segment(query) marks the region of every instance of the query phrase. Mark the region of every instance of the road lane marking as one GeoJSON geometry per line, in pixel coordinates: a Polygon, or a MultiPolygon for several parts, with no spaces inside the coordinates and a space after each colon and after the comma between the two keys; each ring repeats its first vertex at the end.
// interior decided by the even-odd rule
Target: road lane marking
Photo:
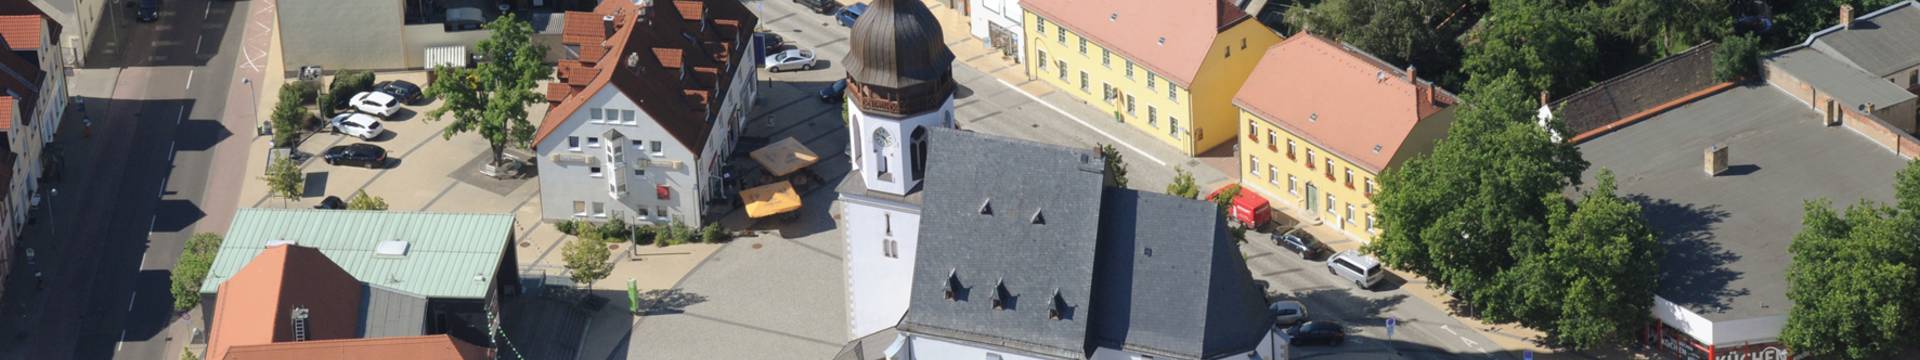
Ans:
{"type": "Polygon", "coordinates": [[[1450,328],[1448,325],[1442,324],[1441,329],[1453,335],[1458,336],[1459,336],[1459,334],[1450,328]]]}
{"type": "MultiPolygon", "coordinates": [[[[174,161],[175,147],[178,141],[170,141],[168,156],[168,162],[170,163],[174,161]]],[[[164,177],[163,179],[163,188],[164,186],[164,177]]]]}
{"type": "Polygon", "coordinates": [[[1167,163],[1138,148],[1131,144],[1119,139],[1113,135],[1093,126],[1085,121],[1055,106],[1049,102],[1045,101],[1002,79],[995,78],[996,81],[1014,91],[1025,96],[1034,101],[1065,116],[1070,119],[1120,144],[1146,158],[1162,166],[1166,166],[1167,163]]]}
{"type": "Polygon", "coordinates": [[[186,81],[185,89],[190,89],[192,85],[192,81],[195,73],[194,70],[190,69],[189,74],[186,81]]]}
{"type": "Polygon", "coordinates": [[[149,231],[151,234],[155,230],[157,222],[157,214],[154,215],[154,216],[150,218],[150,224],[149,231]]]}
{"type": "Polygon", "coordinates": [[[200,35],[196,43],[196,48],[195,53],[197,54],[201,53],[204,43],[204,35],[200,35]]]}
{"type": "Polygon", "coordinates": [[[128,311],[132,311],[135,303],[135,301],[137,298],[137,290],[130,295],[130,297],[128,307],[128,311]]]}
{"type": "Polygon", "coordinates": [[[116,352],[122,351],[126,342],[126,331],[124,328],[120,338],[120,342],[116,346],[116,352]]]}
{"type": "Polygon", "coordinates": [[[1478,343],[1471,340],[1466,337],[1462,336],[1458,338],[1468,345],[1477,349],[1478,348],[1480,347],[1478,343]]]}
{"type": "Polygon", "coordinates": [[[206,6],[204,11],[203,12],[203,20],[210,18],[211,4],[211,2],[206,2],[207,6],[206,6]]]}
{"type": "Polygon", "coordinates": [[[184,119],[184,111],[186,110],[186,106],[182,105],[179,109],[177,113],[176,121],[176,125],[179,125],[184,119]]]}

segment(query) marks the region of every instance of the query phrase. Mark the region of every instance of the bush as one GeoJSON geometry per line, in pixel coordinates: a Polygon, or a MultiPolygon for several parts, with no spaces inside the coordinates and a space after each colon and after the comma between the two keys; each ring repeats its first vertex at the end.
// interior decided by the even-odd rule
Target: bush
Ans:
{"type": "Polygon", "coordinates": [[[332,105],[337,103],[333,93],[329,92],[318,96],[316,103],[322,118],[330,119],[337,115],[337,109],[332,105]]]}
{"type": "Polygon", "coordinates": [[[606,223],[600,225],[596,230],[604,241],[619,243],[625,242],[630,239],[630,232],[626,223],[622,219],[615,218],[606,223]]]}
{"type": "Polygon", "coordinates": [[[345,70],[335,74],[328,92],[333,95],[332,106],[339,107],[357,93],[373,90],[374,76],[370,72],[354,70],[345,70]]]}
{"type": "Polygon", "coordinates": [[[554,224],[557,230],[567,235],[572,236],[577,235],[578,223],[574,220],[566,220],[554,224]]]}
{"type": "Polygon", "coordinates": [[[633,228],[630,238],[637,244],[643,242],[652,243],[656,243],[656,237],[659,232],[659,227],[652,225],[640,225],[633,228]]]}
{"type": "Polygon", "coordinates": [[[279,90],[278,99],[282,102],[291,102],[302,105],[308,104],[315,100],[319,92],[318,84],[311,81],[295,81],[283,84],[279,90]]]}
{"type": "Polygon", "coordinates": [[[656,244],[675,245],[683,244],[693,241],[697,235],[692,228],[681,222],[676,220],[670,224],[661,228],[656,236],[656,244]]]}
{"type": "Polygon", "coordinates": [[[700,234],[700,241],[704,243],[717,243],[729,240],[725,231],[719,227],[718,223],[711,223],[701,229],[700,234]]]}
{"type": "Polygon", "coordinates": [[[1751,35],[1743,35],[1726,38],[1713,55],[1714,76],[1717,81],[1733,82],[1757,78],[1761,69],[1761,59],[1764,55],[1764,51],[1761,47],[1757,38],[1751,35]]]}

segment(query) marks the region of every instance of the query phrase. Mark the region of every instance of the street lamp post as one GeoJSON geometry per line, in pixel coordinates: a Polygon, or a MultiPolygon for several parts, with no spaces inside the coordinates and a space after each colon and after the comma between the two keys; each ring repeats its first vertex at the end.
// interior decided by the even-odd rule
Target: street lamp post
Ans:
{"type": "Polygon", "coordinates": [[[50,236],[57,239],[57,223],[54,216],[55,212],[54,203],[57,202],[57,188],[49,188],[50,195],[48,201],[48,224],[50,236]]]}
{"type": "Polygon", "coordinates": [[[243,85],[247,86],[250,97],[250,116],[256,121],[256,137],[264,133],[264,127],[262,127],[258,118],[257,107],[257,93],[253,86],[253,82],[248,78],[243,78],[243,85]]]}

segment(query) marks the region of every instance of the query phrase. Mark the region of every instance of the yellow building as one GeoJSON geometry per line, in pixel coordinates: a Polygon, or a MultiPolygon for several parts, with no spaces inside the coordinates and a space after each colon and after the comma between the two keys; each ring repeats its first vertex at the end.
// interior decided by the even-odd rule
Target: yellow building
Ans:
{"type": "Polygon", "coordinates": [[[1238,128],[1231,100],[1266,49],[1282,37],[1231,4],[1220,0],[1022,0],[1027,50],[1027,73],[1113,115],[1112,120],[1124,122],[1192,156],[1231,142],[1238,128]]]}
{"type": "Polygon", "coordinates": [[[1419,80],[1411,66],[1403,71],[1360,50],[1314,35],[1301,33],[1270,47],[1234,100],[1245,135],[1238,138],[1243,188],[1252,189],[1278,206],[1289,206],[1366,243],[1378,232],[1370,196],[1379,191],[1376,176],[1416,155],[1429,152],[1449,128],[1458,98],[1428,82],[1419,80]]]}

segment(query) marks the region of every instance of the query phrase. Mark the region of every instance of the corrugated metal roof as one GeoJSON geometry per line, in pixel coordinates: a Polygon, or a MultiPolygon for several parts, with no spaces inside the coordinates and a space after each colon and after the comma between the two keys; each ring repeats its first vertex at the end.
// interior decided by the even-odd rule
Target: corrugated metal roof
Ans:
{"type": "Polygon", "coordinates": [[[510,214],[479,214],[294,209],[242,209],[237,211],[217,257],[201,290],[203,294],[212,292],[272,242],[282,240],[317,249],[360,281],[430,298],[452,298],[475,299],[484,297],[512,236],[514,219],[510,214]],[[378,242],[396,239],[408,241],[410,248],[405,256],[378,256],[373,253],[378,242]]]}

